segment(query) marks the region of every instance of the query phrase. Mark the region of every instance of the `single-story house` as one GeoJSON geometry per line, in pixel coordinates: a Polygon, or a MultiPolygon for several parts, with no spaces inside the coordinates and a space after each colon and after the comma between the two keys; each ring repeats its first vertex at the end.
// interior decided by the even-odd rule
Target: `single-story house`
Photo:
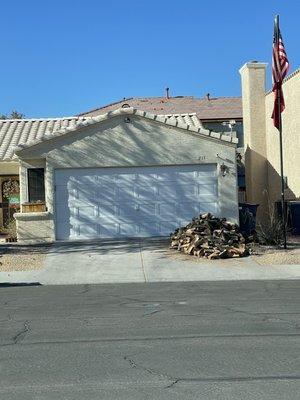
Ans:
{"type": "Polygon", "coordinates": [[[152,236],[165,236],[201,212],[211,212],[216,215],[225,217],[234,222],[238,221],[236,149],[238,139],[233,135],[206,130],[195,113],[158,115],[123,104],[121,108],[94,116],[81,116],[51,120],[4,120],[0,122],[0,134],[2,138],[0,149],[0,172],[2,181],[20,179],[20,212],[16,214],[18,239],[24,242],[85,239],[90,238],[152,236]]]}
{"type": "Polygon", "coordinates": [[[243,157],[244,153],[243,111],[243,106],[242,97],[213,97],[208,93],[203,97],[199,98],[192,96],[171,96],[167,87],[165,97],[137,97],[123,98],[122,100],[78,114],[79,117],[88,117],[101,115],[108,112],[113,111],[125,105],[138,109],[144,110],[153,114],[169,116],[187,114],[195,114],[205,129],[222,134],[226,133],[234,136],[238,138],[237,151],[241,158],[242,162],[239,162],[237,167],[238,175],[238,195],[239,203],[246,202],[246,190],[244,161],[243,157]]]}

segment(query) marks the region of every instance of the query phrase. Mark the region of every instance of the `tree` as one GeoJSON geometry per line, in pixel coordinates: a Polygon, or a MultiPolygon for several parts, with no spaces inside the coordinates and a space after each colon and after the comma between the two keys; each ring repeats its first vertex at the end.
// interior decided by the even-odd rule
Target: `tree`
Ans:
{"type": "Polygon", "coordinates": [[[25,118],[25,115],[24,114],[19,112],[15,110],[12,110],[10,114],[0,114],[0,119],[21,119],[25,118]]]}

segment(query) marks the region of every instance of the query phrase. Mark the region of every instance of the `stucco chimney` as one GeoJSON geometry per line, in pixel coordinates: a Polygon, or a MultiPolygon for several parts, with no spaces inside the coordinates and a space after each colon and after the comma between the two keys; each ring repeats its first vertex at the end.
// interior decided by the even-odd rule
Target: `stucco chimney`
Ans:
{"type": "Polygon", "coordinates": [[[263,216],[265,205],[267,199],[265,191],[267,188],[267,159],[266,150],[265,95],[265,88],[266,70],[267,64],[254,61],[246,63],[240,70],[242,89],[243,116],[244,136],[246,187],[246,201],[250,203],[258,203],[261,205],[258,209],[258,219],[263,220],[263,216]]]}

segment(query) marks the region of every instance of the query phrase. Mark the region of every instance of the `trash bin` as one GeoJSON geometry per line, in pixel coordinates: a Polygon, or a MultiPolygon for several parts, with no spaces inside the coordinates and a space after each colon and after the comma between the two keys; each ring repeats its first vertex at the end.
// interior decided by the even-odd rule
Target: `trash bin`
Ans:
{"type": "Polygon", "coordinates": [[[256,228],[256,215],[259,204],[241,203],[239,203],[239,214],[240,226],[240,230],[243,234],[250,235],[255,232],[256,228]]]}
{"type": "Polygon", "coordinates": [[[290,219],[291,229],[291,233],[295,235],[300,235],[300,201],[289,201],[288,205],[289,209],[290,219]]]}

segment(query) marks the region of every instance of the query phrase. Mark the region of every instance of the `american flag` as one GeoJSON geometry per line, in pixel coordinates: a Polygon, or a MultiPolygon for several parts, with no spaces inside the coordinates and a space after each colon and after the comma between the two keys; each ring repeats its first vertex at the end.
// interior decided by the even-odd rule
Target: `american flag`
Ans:
{"type": "Polygon", "coordinates": [[[282,38],[279,27],[279,18],[280,17],[276,16],[274,26],[273,49],[272,72],[273,87],[272,90],[274,93],[274,106],[272,116],[273,121],[274,125],[277,129],[280,129],[281,121],[281,113],[285,108],[284,95],[283,97],[282,84],[283,80],[287,74],[289,69],[289,64],[286,53],[282,38]],[[279,106],[279,101],[280,103],[280,109],[279,106]]]}

